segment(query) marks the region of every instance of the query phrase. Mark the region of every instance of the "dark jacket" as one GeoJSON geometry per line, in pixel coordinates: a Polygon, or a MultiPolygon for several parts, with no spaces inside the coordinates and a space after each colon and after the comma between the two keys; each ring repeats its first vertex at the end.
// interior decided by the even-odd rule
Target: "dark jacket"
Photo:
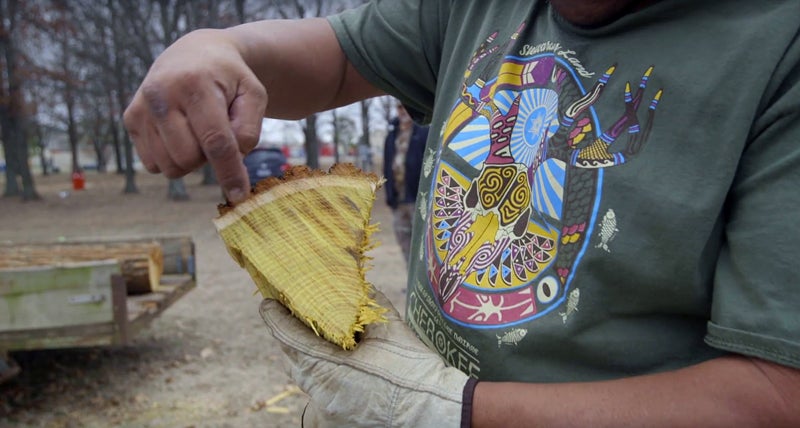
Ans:
{"type": "Polygon", "coordinates": [[[384,143],[383,174],[386,179],[384,187],[388,204],[391,208],[395,208],[401,203],[411,203],[415,202],[419,187],[419,179],[421,175],[423,159],[428,133],[428,127],[418,125],[414,122],[405,161],[405,197],[401,198],[402,193],[397,188],[392,170],[392,163],[395,153],[395,142],[397,135],[399,121],[395,118],[391,123],[391,127],[384,143]]]}

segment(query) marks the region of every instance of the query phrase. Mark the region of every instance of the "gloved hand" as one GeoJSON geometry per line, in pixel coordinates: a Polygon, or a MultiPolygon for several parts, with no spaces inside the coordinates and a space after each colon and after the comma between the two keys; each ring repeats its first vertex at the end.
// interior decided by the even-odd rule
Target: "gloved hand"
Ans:
{"type": "Polygon", "coordinates": [[[468,376],[455,368],[447,367],[439,355],[429,350],[405,324],[387,298],[377,291],[376,302],[391,310],[387,315],[388,323],[369,325],[359,345],[352,351],[345,351],[320,337],[294,317],[277,301],[266,299],[261,303],[260,312],[272,334],[281,344],[288,362],[289,374],[296,384],[312,398],[303,416],[304,426],[359,427],[429,427],[444,428],[460,426],[462,411],[462,395],[468,376]]]}

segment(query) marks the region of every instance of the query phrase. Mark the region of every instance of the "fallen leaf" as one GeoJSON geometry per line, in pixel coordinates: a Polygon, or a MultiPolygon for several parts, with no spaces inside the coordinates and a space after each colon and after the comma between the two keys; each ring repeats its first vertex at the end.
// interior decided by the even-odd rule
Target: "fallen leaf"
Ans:
{"type": "Polygon", "coordinates": [[[205,360],[214,355],[214,352],[212,348],[208,347],[207,347],[203,349],[200,354],[201,358],[205,360]]]}
{"type": "Polygon", "coordinates": [[[295,385],[288,385],[286,390],[276,395],[269,399],[265,401],[266,406],[271,406],[284,399],[290,396],[302,393],[301,389],[295,385]]]}

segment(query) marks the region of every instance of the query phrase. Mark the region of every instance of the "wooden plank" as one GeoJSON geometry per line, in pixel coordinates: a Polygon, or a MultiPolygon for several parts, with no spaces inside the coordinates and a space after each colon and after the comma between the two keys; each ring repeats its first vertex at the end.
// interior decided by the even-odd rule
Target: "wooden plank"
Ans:
{"type": "Polygon", "coordinates": [[[164,267],[163,272],[165,275],[170,274],[189,274],[194,277],[196,275],[195,268],[195,248],[192,239],[188,237],[160,237],[156,239],[161,246],[164,260],[164,267]]]}
{"type": "Polygon", "coordinates": [[[0,349],[11,351],[17,350],[49,349],[100,346],[113,346],[129,344],[136,335],[147,327],[163,312],[187,293],[196,287],[196,282],[188,275],[174,275],[166,277],[170,285],[165,285],[161,291],[139,296],[127,296],[126,303],[127,323],[120,324],[120,319],[107,322],[72,326],[10,331],[0,330],[0,349]],[[121,332],[121,326],[127,330],[121,332]]]}
{"type": "Polygon", "coordinates": [[[120,275],[115,275],[111,277],[112,297],[112,306],[115,329],[115,334],[113,340],[115,344],[125,345],[129,343],[130,339],[128,320],[127,299],[127,291],[124,277],[120,275]]]}
{"type": "Polygon", "coordinates": [[[195,246],[191,237],[182,235],[165,235],[152,237],[131,236],[127,237],[85,238],[80,238],[64,242],[38,243],[21,242],[17,243],[12,242],[0,245],[1,250],[3,246],[10,247],[17,245],[119,245],[127,245],[144,244],[156,242],[161,246],[164,260],[163,274],[195,274],[195,246]]]}
{"type": "Polygon", "coordinates": [[[25,268],[0,271],[0,331],[7,332],[12,331],[60,327],[113,321],[112,300],[110,281],[111,275],[120,274],[119,264],[111,259],[106,261],[66,264],[59,266],[25,268]]]}
{"type": "Polygon", "coordinates": [[[159,291],[143,296],[128,297],[128,302],[129,334],[134,335],[146,327],[159,315],[190,291],[196,287],[196,282],[192,276],[188,275],[177,275],[173,276],[165,276],[166,281],[172,285],[163,285],[159,291]]]}
{"type": "Polygon", "coordinates": [[[22,267],[47,266],[69,263],[113,259],[119,261],[128,286],[129,294],[150,292],[158,286],[163,269],[163,256],[161,247],[155,240],[130,242],[77,242],[55,243],[37,243],[6,245],[0,245],[0,269],[13,269],[22,267]]]}
{"type": "Polygon", "coordinates": [[[114,339],[115,327],[113,322],[100,323],[63,327],[57,327],[41,329],[10,331],[0,331],[0,349],[11,351],[20,350],[51,349],[114,345],[114,339]]]}

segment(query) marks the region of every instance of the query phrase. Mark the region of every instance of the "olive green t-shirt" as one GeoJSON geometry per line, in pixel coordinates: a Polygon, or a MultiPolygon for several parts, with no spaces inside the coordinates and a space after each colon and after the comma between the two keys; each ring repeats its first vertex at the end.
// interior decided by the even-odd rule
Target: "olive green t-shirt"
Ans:
{"type": "Polygon", "coordinates": [[[527,0],[379,0],[329,19],[349,60],[366,79],[396,97],[431,126],[415,220],[406,319],[422,340],[452,365],[479,379],[551,382],[607,379],[679,368],[733,352],[800,368],[800,22],[800,2],[793,0],[664,0],[598,28],[579,28],[560,19],[547,2],[527,0]]]}

